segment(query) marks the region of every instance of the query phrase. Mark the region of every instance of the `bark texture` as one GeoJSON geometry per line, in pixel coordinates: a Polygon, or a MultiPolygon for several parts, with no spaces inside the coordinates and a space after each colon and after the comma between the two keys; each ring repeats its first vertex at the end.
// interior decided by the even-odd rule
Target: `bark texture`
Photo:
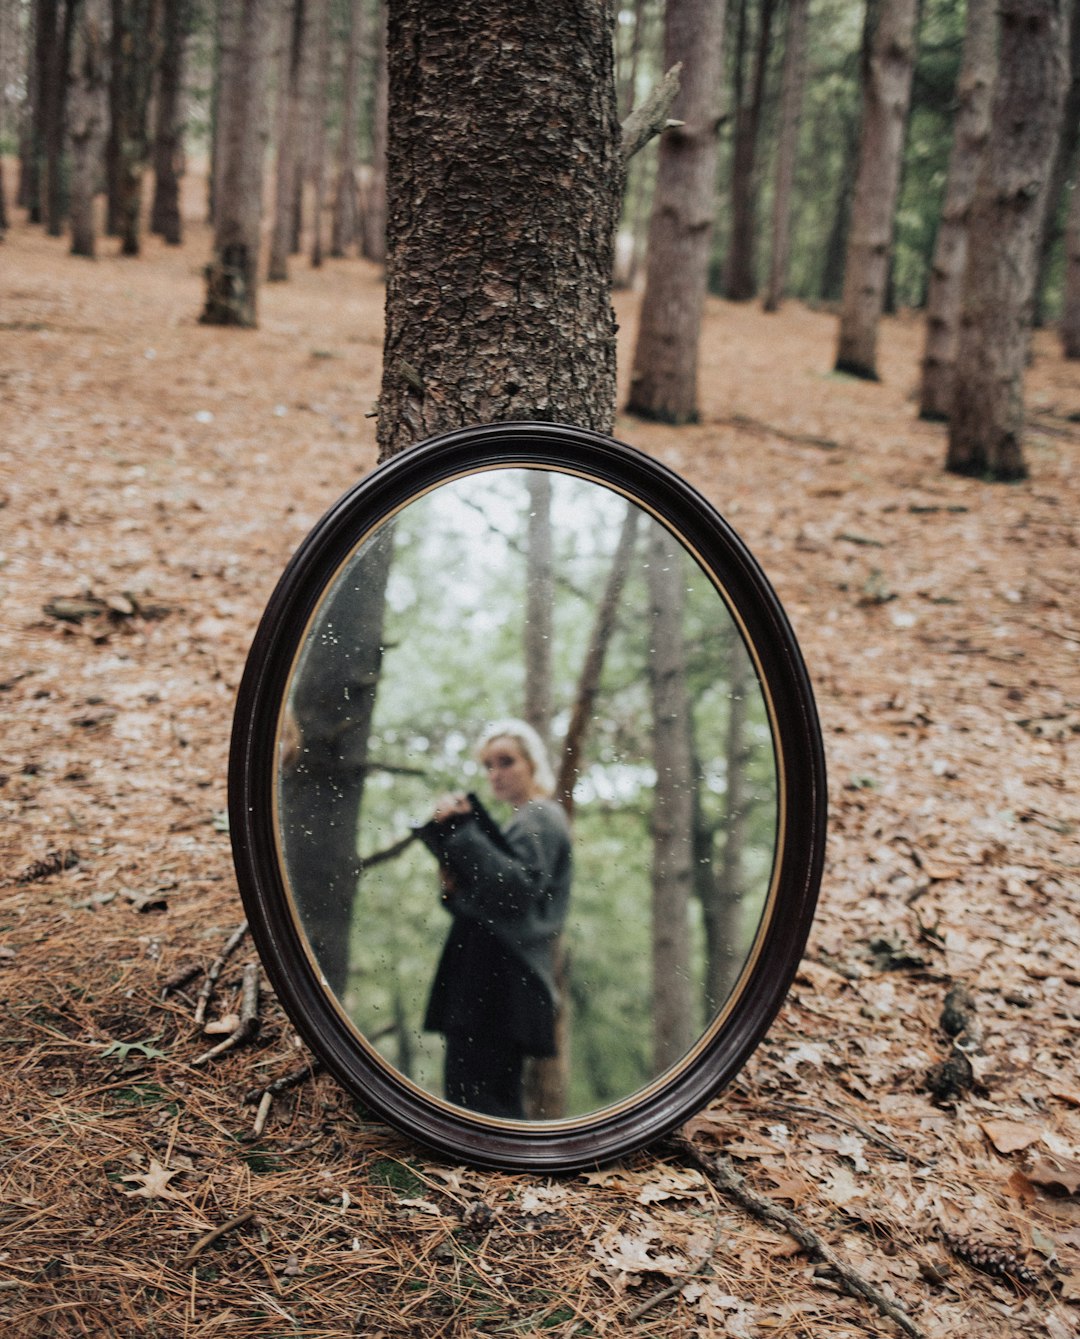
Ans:
{"type": "Polygon", "coordinates": [[[622,176],[615,99],[610,3],[580,6],[567,0],[521,8],[504,0],[481,0],[458,11],[420,0],[403,0],[391,8],[388,50],[390,122],[394,129],[388,154],[387,313],[377,435],[382,459],[431,434],[469,423],[531,418],[610,430],[615,381],[615,327],[610,301],[613,243],[622,176]]]}
{"type": "Polygon", "coordinates": [[[69,129],[72,147],[72,172],[70,211],[71,253],[91,259],[96,255],[94,205],[100,161],[107,125],[108,35],[107,0],[82,0],[74,36],[72,62],[72,81],[69,98],[69,129]]]}
{"type": "Polygon", "coordinates": [[[643,417],[681,424],[697,420],[697,366],[699,333],[706,288],[715,199],[717,133],[719,117],[717,98],[723,75],[722,48],[725,0],[669,0],[665,20],[664,69],[682,62],[681,88],[671,116],[685,124],[661,137],[648,244],[646,280],[634,357],[628,410],[643,417]]]}
{"type": "Polygon", "coordinates": [[[156,124],[153,157],[155,187],[151,213],[151,231],[161,236],[170,246],[182,243],[182,223],[180,209],[180,184],[184,171],[184,134],[183,87],[186,49],[193,16],[192,0],[164,0],[162,46],[157,97],[156,124]]]}
{"type": "Polygon", "coordinates": [[[799,122],[804,90],[807,40],[807,0],[789,0],[782,79],[781,116],[775,171],[770,264],[764,308],[767,312],[778,312],[786,289],[790,252],[791,205],[797,153],[799,122]]]}
{"type": "Polygon", "coordinates": [[[214,251],[206,269],[207,293],[201,320],[209,324],[255,326],[256,318],[264,150],[267,137],[266,95],[271,47],[271,25],[266,23],[265,7],[256,0],[222,0],[229,12],[223,16],[221,30],[228,43],[222,50],[218,137],[218,184],[216,189],[214,251]]]}
{"type": "Polygon", "coordinates": [[[325,209],[326,160],[326,127],[330,57],[330,16],[328,0],[316,0],[313,15],[313,66],[310,105],[312,121],[309,170],[312,183],[313,213],[312,224],[311,263],[313,267],[320,267],[323,257],[323,217],[325,209]]]}
{"type": "Polygon", "coordinates": [[[877,329],[884,305],[914,64],[918,0],[874,0],[876,18],[863,67],[862,122],[858,165],[847,250],[836,369],[869,379],[877,379],[876,358],[877,329]]]}
{"type": "Polygon", "coordinates": [[[1067,77],[1067,7],[1062,0],[1002,0],[998,74],[989,138],[972,205],[946,464],[950,471],[1002,480],[1024,478],[1028,470],[1022,453],[1023,377],[1031,320],[1038,250],[1067,77]]]}
{"type": "Polygon", "coordinates": [[[653,755],[656,774],[652,818],[653,850],[652,887],[652,1004],[654,1069],[657,1074],[676,1062],[688,1049],[695,1038],[695,1003],[690,986],[689,901],[693,886],[694,783],[690,715],[682,621],[683,601],[682,552],[677,542],[658,524],[650,529],[648,552],[651,644],[650,683],[653,717],[653,755]]]}
{"type": "Polygon", "coordinates": [[[957,108],[944,202],[933,257],[927,297],[926,339],[922,370],[920,417],[941,421],[949,417],[967,245],[969,213],[988,132],[996,68],[998,26],[995,0],[968,0],[963,54],[957,84],[957,108]]]}

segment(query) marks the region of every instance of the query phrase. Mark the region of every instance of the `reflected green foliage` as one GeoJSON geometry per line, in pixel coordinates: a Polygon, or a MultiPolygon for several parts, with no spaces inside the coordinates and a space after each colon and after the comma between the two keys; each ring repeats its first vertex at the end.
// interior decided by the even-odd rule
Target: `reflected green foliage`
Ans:
{"type": "MultiPolygon", "coordinates": [[[[525,526],[528,504],[525,471],[500,469],[437,488],[397,514],[384,628],[385,648],[368,751],[368,772],[358,836],[361,871],[353,913],[345,1007],[363,1033],[397,1069],[429,1092],[441,1092],[443,1038],[421,1031],[427,999],[449,924],[432,856],[416,841],[388,859],[373,861],[430,816],[437,796],[448,790],[476,790],[501,824],[511,815],[493,804],[480,775],[473,747],[486,721],[521,714],[524,692],[525,526]]],[[[654,782],[648,674],[650,652],[645,546],[639,533],[608,650],[574,792],[574,876],[567,929],[570,1084],[567,1114],[582,1114],[626,1097],[651,1080],[652,790],[654,782]]],[[[552,737],[563,740],[627,504],[609,490],[565,476],[553,476],[554,621],[552,737]]],[[[702,820],[712,833],[711,864],[721,861],[727,813],[731,657],[739,635],[716,589],[689,554],[684,554],[686,590],[685,636],[702,820]]],[[[741,963],[753,945],[771,875],[777,816],[771,730],[755,678],[746,702],[744,854],[731,954],[741,963]]],[[[697,984],[695,1033],[703,1031],[717,1007],[704,993],[706,945],[701,904],[691,904],[692,959],[685,968],[697,984]]],[[[362,574],[364,546],[351,561],[362,574]]]]}

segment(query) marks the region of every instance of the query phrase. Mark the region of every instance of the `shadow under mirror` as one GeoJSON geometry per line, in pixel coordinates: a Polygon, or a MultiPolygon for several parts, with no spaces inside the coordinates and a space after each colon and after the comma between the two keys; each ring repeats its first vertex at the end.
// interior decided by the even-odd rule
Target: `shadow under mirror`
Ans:
{"type": "Polygon", "coordinates": [[[311,954],[342,1011],[387,1065],[426,1093],[478,1114],[546,1122],[583,1116],[628,1100],[688,1054],[729,1002],[761,938],[776,861],[780,804],[770,711],[754,664],[721,593],[690,552],[647,512],[600,484],[553,470],[498,467],[456,479],[424,493],[363,539],[319,602],[294,663],[278,730],[277,833],[287,889],[311,954]]]}

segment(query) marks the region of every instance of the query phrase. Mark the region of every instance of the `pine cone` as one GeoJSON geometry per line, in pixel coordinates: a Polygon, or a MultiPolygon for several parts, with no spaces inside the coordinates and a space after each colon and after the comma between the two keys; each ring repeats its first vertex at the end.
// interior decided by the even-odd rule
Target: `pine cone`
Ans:
{"type": "Polygon", "coordinates": [[[1021,1261],[1017,1255],[1006,1248],[993,1246],[951,1233],[942,1227],[941,1235],[946,1246],[960,1259],[977,1269],[997,1277],[1004,1278],[1031,1287],[1038,1286],[1038,1275],[1021,1261]]]}

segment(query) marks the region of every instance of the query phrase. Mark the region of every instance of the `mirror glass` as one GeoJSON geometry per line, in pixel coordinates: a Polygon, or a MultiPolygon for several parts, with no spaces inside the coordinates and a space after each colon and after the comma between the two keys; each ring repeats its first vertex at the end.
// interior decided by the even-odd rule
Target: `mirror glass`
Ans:
{"type": "Polygon", "coordinates": [[[478,1115],[546,1122],[585,1116],[632,1097],[690,1053],[734,996],[770,907],[781,807],[770,710],[755,665],[718,585],[664,525],[615,491],[569,473],[516,466],[470,473],[421,494],[362,539],[315,607],[293,668],[278,727],[275,805],[279,854],[291,903],[318,972],[344,1014],[387,1065],[427,1094],[478,1115]],[[542,736],[545,759],[522,719],[542,736]]]}

